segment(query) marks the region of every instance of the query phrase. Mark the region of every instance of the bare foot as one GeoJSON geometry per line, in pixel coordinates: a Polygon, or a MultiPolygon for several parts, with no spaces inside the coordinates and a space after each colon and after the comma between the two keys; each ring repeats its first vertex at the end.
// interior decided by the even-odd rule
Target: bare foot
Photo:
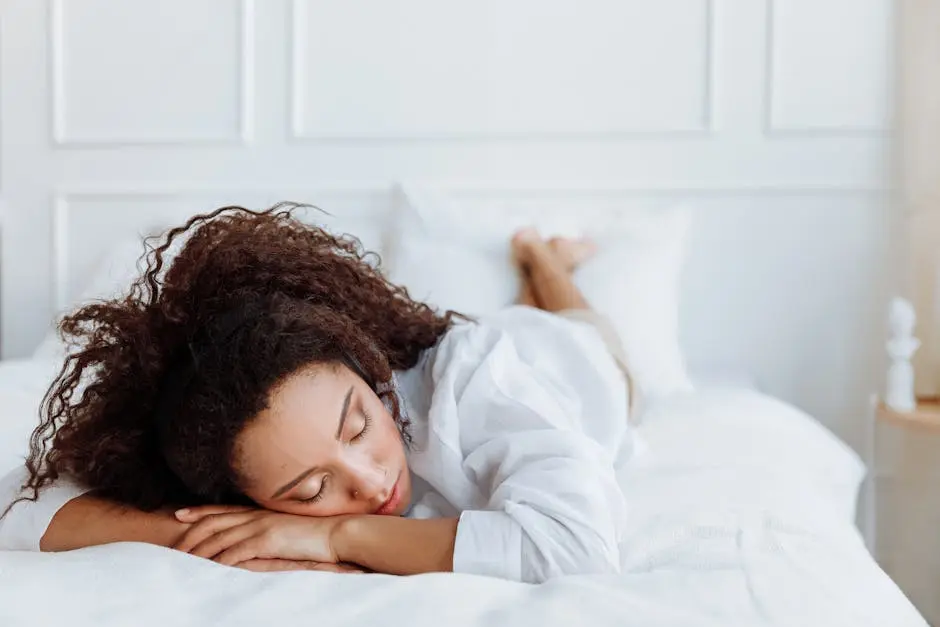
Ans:
{"type": "Polygon", "coordinates": [[[530,304],[534,301],[539,308],[551,312],[569,309],[584,309],[590,307],[573,281],[568,265],[574,266],[593,254],[593,243],[587,243],[580,240],[559,240],[555,246],[565,254],[567,265],[562,259],[534,228],[527,228],[516,232],[511,241],[512,253],[523,281],[519,302],[530,304]]]}
{"type": "Polygon", "coordinates": [[[597,253],[597,246],[595,242],[589,238],[572,238],[554,237],[549,240],[548,245],[551,250],[570,273],[597,253]]]}
{"type": "Polygon", "coordinates": [[[528,274],[529,267],[532,261],[532,257],[540,250],[546,249],[547,245],[537,230],[532,227],[528,227],[519,230],[513,236],[511,242],[511,248],[514,260],[519,270],[524,276],[528,274]]]}

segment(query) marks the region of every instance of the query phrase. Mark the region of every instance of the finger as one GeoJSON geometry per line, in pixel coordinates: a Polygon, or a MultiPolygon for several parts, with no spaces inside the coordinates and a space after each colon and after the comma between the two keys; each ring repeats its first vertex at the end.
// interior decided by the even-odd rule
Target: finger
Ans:
{"type": "Polygon", "coordinates": [[[204,518],[191,526],[176,543],[173,548],[180,551],[189,552],[196,546],[208,538],[229,528],[245,524],[255,519],[256,515],[250,511],[241,513],[219,514],[204,518]]]}
{"type": "Polygon", "coordinates": [[[363,574],[368,572],[356,566],[347,564],[336,564],[308,561],[273,559],[256,558],[235,565],[236,567],[256,572],[270,572],[289,571],[310,570],[349,574],[363,574]]]}
{"type": "Polygon", "coordinates": [[[245,561],[236,565],[239,568],[255,572],[297,571],[302,570],[307,570],[309,567],[309,563],[292,560],[270,559],[264,559],[258,558],[245,561]]]}
{"type": "Polygon", "coordinates": [[[207,505],[205,506],[198,506],[183,508],[175,511],[175,517],[182,522],[195,522],[209,515],[213,515],[251,511],[258,509],[246,506],[212,505],[207,505]]]}
{"type": "Polygon", "coordinates": [[[363,574],[367,572],[353,565],[345,564],[320,563],[310,562],[311,566],[306,569],[328,572],[352,574],[363,574]]]}
{"type": "MultiPolygon", "coordinates": [[[[214,559],[228,549],[241,543],[257,534],[258,530],[252,524],[248,523],[226,529],[209,536],[188,551],[192,555],[209,559],[214,559]]],[[[251,555],[243,559],[259,557],[269,558],[274,556],[251,555]]]]}
{"type": "Polygon", "coordinates": [[[266,553],[264,550],[262,537],[254,535],[236,543],[231,545],[215,555],[212,559],[221,564],[232,566],[251,559],[260,558],[273,558],[276,556],[266,553]]]}
{"type": "Polygon", "coordinates": [[[279,570],[275,563],[279,560],[255,559],[251,559],[236,565],[239,568],[255,572],[267,572],[279,570]]]}
{"type": "Polygon", "coordinates": [[[200,520],[196,523],[191,525],[173,546],[174,549],[185,552],[189,551],[207,538],[230,527],[247,522],[248,513],[243,514],[226,514],[214,515],[200,520]]]}

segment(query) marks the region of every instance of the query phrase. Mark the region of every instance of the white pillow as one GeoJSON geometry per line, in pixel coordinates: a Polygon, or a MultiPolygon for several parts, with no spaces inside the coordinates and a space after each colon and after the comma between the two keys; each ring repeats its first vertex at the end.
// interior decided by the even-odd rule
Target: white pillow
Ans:
{"type": "Polygon", "coordinates": [[[386,268],[391,281],[407,287],[411,296],[443,309],[451,309],[472,315],[491,313],[514,302],[519,289],[519,277],[512,263],[509,241],[516,229],[534,224],[544,236],[585,234],[597,240],[599,253],[576,272],[575,281],[594,308],[610,317],[621,337],[636,390],[641,399],[668,395],[693,390],[680,347],[678,333],[679,285],[692,214],[684,207],[630,211],[592,210],[588,207],[570,207],[563,211],[547,211],[492,202],[479,205],[431,189],[408,185],[402,187],[389,242],[393,262],[386,268]]]}
{"type": "Polygon", "coordinates": [[[39,360],[9,360],[0,362],[0,404],[3,408],[0,414],[0,479],[12,469],[22,465],[28,451],[29,436],[38,424],[40,404],[45,393],[61,366],[61,361],[39,360]]]}
{"type": "MultiPolygon", "coordinates": [[[[114,298],[126,292],[133,281],[138,277],[145,267],[145,261],[140,259],[144,252],[142,237],[128,237],[117,242],[106,254],[77,297],[76,304],[88,302],[92,300],[114,298]],[[140,260],[140,270],[138,270],[138,260],[140,260]]],[[[52,329],[45,336],[32,355],[37,359],[64,359],[66,347],[58,335],[57,330],[52,329]]]]}

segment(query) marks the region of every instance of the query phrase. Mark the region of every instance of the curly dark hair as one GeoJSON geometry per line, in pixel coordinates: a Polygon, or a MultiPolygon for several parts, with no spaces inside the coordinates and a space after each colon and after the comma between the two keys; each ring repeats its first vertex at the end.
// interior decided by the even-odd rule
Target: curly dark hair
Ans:
{"type": "Polygon", "coordinates": [[[246,501],[231,462],[234,440],[249,420],[265,408],[270,390],[289,375],[313,363],[346,364],[362,377],[388,405],[404,436],[407,426],[390,383],[393,371],[414,366],[424,350],[435,345],[460,313],[442,313],[411,299],[404,288],[390,284],[379,271],[380,259],[349,235],[337,236],[297,219],[293,210],[305,206],[285,202],[262,212],[231,206],[191,218],[185,225],[169,230],[157,246],[145,239],[146,269],[123,297],[86,304],[61,320],[59,331],[72,350],[43,400],[39,425],[32,434],[25,487],[33,493],[20,499],[37,500],[40,489],[66,473],[102,496],[147,511],[184,504],[246,501]],[[168,248],[184,239],[180,251],[167,266],[168,248]]]}

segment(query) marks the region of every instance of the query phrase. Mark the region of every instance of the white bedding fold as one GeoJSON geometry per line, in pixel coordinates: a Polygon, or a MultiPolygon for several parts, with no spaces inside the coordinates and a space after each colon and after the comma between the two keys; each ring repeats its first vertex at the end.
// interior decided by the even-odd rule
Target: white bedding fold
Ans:
{"type": "Polygon", "coordinates": [[[690,534],[672,540],[676,558],[643,565],[644,571],[613,576],[569,577],[534,586],[469,575],[431,575],[407,578],[373,575],[335,575],[320,573],[257,574],[225,567],[165,549],[139,544],[116,544],[57,555],[20,552],[0,553],[0,624],[9,627],[32,625],[108,626],[223,625],[406,625],[412,627],[516,625],[563,626],[579,625],[666,626],[683,627],[769,625],[802,627],[925,626],[913,609],[862,552],[797,534],[789,536],[752,520],[753,527],[728,543],[737,547],[733,553],[709,552],[711,540],[690,534]]]}

